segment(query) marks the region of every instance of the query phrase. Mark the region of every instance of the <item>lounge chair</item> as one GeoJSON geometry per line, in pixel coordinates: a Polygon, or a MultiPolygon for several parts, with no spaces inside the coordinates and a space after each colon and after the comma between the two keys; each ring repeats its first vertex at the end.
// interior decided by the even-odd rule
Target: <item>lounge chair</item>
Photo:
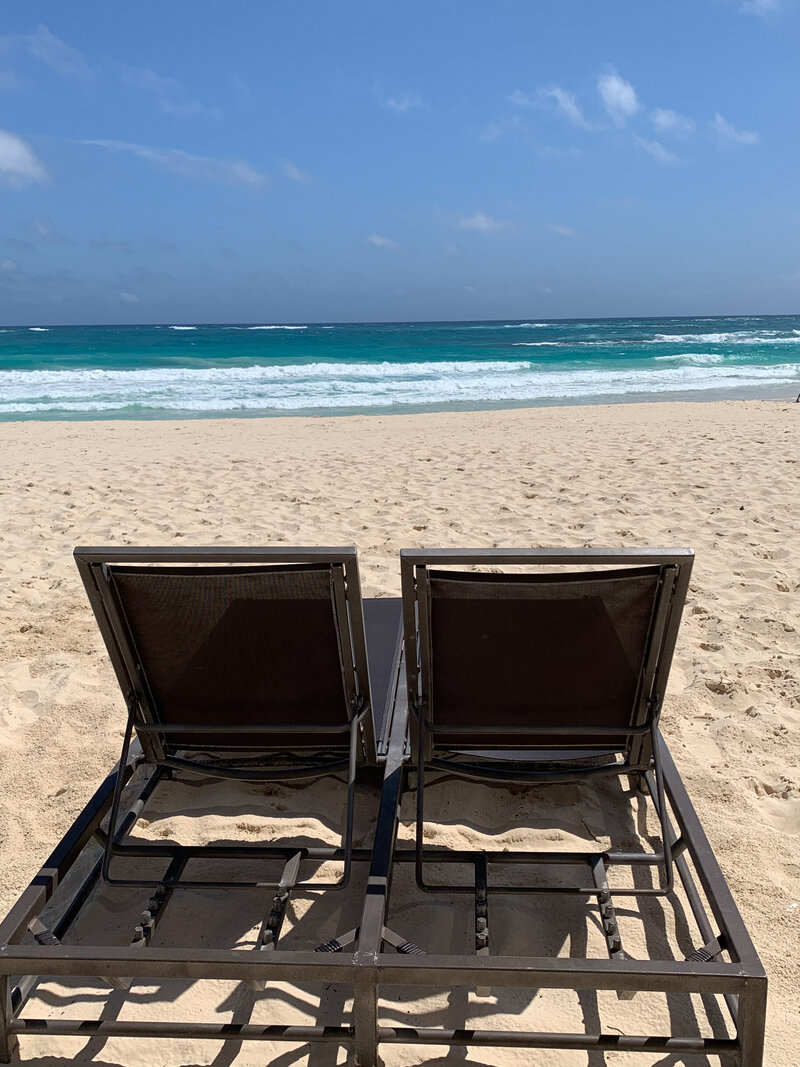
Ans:
{"type": "MultiPolygon", "coordinates": [[[[584,860],[592,879],[571,887],[513,886],[513,892],[593,894],[604,900],[615,895],[668,895],[674,884],[672,850],[668,832],[657,736],[658,723],[693,560],[693,552],[649,552],[650,565],[607,568],[620,554],[519,552],[515,562],[540,565],[590,562],[606,569],[574,572],[481,573],[433,568],[453,558],[451,552],[403,553],[403,577],[406,667],[410,700],[412,761],[417,774],[416,873],[419,887],[429,891],[464,892],[464,886],[428,884],[424,872],[424,804],[426,771],[435,770],[496,782],[564,783],[626,774],[645,793],[648,775],[660,822],[663,847],[654,854],[608,851],[603,856],[558,854],[562,865],[584,860]],[[661,886],[608,888],[605,867],[611,864],[664,864],[661,886]]],[[[484,852],[476,875],[485,881],[488,863],[552,862],[552,856],[484,852]]],[[[491,561],[495,552],[458,554],[464,564],[491,561]]]]}
{"type": "Polygon", "coordinates": [[[305,859],[317,867],[327,859],[343,859],[343,874],[334,882],[314,881],[315,888],[342,889],[350,878],[356,769],[361,763],[375,764],[376,756],[356,549],[188,549],[79,548],[73,553],[129,711],[119,766],[127,766],[134,730],[141,746],[143,762],[154,767],[156,779],[177,772],[257,782],[312,779],[344,771],[348,785],[342,848],[299,849],[248,843],[202,847],[120,840],[116,834],[124,778],[117,776],[105,842],[102,875],[107,883],[130,886],[158,885],[157,895],[185,887],[253,888],[271,884],[265,881],[190,879],[181,876],[188,862],[199,857],[234,860],[285,857],[285,869],[274,885],[282,895],[280,917],[272,916],[268,937],[277,937],[289,889],[301,886],[300,869],[305,859]],[[160,859],[169,865],[161,875],[117,877],[110,872],[114,856],[160,859]]]}
{"type": "Polygon", "coordinates": [[[756,954],[657,728],[693,561],[692,550],[455,550],[406,550],[401,553],[404,629],[405,687],[399,681],[397,708],[387,755],[381,813],[370,881],[386,890],[367,899],[361,931],[410,926],[408,903],[396,917],[390,913],[389,894],[397,865],[414,863],[417,887],[449,904],[465,894],[474,901],[474,955],[446,954],[436,930],[419,927],[404,930],[418,943],[400,959],[385,940],[376,964],[382,985],[375,989],[375,1017],[386,985],[402,985],[408,1003],[432,988],[468,987],[485,997],[494,987],[608,989],[624,1001],[640,990],[723,993],[735,1023],[736,1038],[588,1033],[560,1034],[433,1028],[407,1012],[405,1026],[375,1027],[378,1042],[635,1051],[702,1055],[732,1053],[749,1067],[761,1064],[766,982],[756,954]],[[453,777],[489,782],[542,784],[626,779],[641,798],[653,802],[662,842],[656,848],[617,847],[581,852],[441,847],[432,845],[424,807],[430,772],[444,772],[441,791],[453,777]],[[594,901],[608,959],[490,954],[490,900],[498,894],[540,896],[548,929],[559,922],[547,896],[569,894],[594,901]],[[638,909],[662,908],[653,898],[673,900],[676,870],[696,924],[693,950],[683,959],[634,960],[624,951],[614,898],[644,898],[638,909]],[[416,793],[415,840],[412,848],[397,845],[398,813],[410,773],[416,793]],[[626,879],[608,877],[614,864],[627,870],[626,879]],[[530,872],[508,885],[509,870],[530,872]],[[694,880],[689,859],[707,897],[707,905],[694,880]],[[475,565],[491,568],[488,574],[463,569],[475,565]],[[455,866],[459,880],[444,875],[455,866]]]}

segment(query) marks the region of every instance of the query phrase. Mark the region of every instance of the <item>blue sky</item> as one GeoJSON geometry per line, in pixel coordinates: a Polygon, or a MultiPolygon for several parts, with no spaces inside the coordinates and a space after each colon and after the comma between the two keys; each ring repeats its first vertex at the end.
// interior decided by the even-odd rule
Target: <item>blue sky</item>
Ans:
{"type": "Polygon", "coordinates": [[[800,0],[403,0],[295,0],[7,2],[0,17],[0,318],[7,323],[419,320],[798,312],[800,293],[800,0]]]}

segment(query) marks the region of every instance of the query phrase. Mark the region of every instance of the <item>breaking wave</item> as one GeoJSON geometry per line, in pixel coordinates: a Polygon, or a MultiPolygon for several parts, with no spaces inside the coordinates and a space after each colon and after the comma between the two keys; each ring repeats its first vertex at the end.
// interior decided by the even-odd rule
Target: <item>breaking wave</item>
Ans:
{"type": "Polygon", "coordinates": [[[282,413],[309,410],[336,412],[346,409],[398,410],[411,406],[476,405],[581,400],[619,397],[796,384],[800,378],[800,362],[773,366],[725,365],[701,353],[677,357],[675,365],[637,369],[629,368],[605,369],[538,364],[527,360],[353,363],[341,362],[194,369],[166,367],[125,371],[100,369],[0,371],[0,416],[55,413],[116,413],[131,416],[150,413],[282,413]]]}

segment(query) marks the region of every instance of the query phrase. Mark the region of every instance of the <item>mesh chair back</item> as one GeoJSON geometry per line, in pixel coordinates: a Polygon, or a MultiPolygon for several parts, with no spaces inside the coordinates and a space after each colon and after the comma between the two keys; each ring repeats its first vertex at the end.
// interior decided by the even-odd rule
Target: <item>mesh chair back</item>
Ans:
{"type": "Polygon", "coordinates": [[[420,640],[429,643],[421,655],[423,667],[422,687],[434,748],[624,748],[630,739],[624,735],[595,734],[591,729],[640,726],[646,709],[645,668],[662,580],[661,566],[578,574],[525,574],[503,575],[430,571],[420,584],[420,640]],[[574,728],[569,734],[549,734],[542,729],[553,726],[574,728]]]}
{"type": "Polygon", "coordinates": [[[166,746],[186,748],[313,748],[346,747],[350,738],[346,730],[352,711],[342,664],[353,674],[349,634],[339,633],[332,566],[300,566],[274,567],[177,567],[109,566],[111,588],[134,655],[143,694],[143,710],[151,722],[188,725],[279,726],[282,732],[183,733],[171,730],[163,735],[166,746]],[[342,733],[315,732],[313,726],[342,726],[342,733]],[[307,728],[291,734],[285,728],[294,725],[307,728]]]}

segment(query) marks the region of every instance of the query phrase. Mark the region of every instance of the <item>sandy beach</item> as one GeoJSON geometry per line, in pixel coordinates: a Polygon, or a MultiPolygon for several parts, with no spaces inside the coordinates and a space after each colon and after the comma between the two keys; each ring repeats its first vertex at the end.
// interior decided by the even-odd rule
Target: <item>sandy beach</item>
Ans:
{"type": "MultiPolygon", "coordinates": [[[[766,1065],[788,1067],[796,1063],[800,1012],[800,681],[797,674],[800,649],[800,406],[789,402],[733,401],[712,403],[662,403],[396,416],[143,422],[0,423],[0,852],[2,905],[9,906],[117,759],[124,721],[122,702],[70,553],[75,545],[358,545],[364,596],[399,595],[398,551],[413,546],[690,546],[697,556],[662,728],[770,977],[766,1065]]],[[[21,1059],[39,1064],[272,1063],[266,1049],[248,1045],[229,1059],[213,1043],[108,1041],[102,1048],[75,1038],[55,1043],[30,1036],[21,1042],[21,1059]]],[[[318,815],[326,803],[325,784],[291,795],[294,814],[330,837],[331,829],[318,815]]],[[[680,1059],[554,1053],[537,1064],[678,1063],[680,1059]]],[[[455,1059],[501,1065],[531,1063],[530,1053],[485,1049],[455,1059]]],[[[433,1050],[400,1049],[385,1054],[391,1064],[432,1062],[433,1050]]],[[[508,821],[500,798],[482,800],[490,829],[508,821]]],[[[234,1001],[210,990],[205,1008],[224,1013],[234,1001]]],[[[304,1063],[306,1054],[281,1049],[276,1063],[304,1063]]],[[[271,832],[268,810],[245,832],[271,832]]],[[[639,998],[625,1008],[628,1021],[647,1009],[639,998]]],[[[166,814],[168,832],[181,833],[181,819],[166,814]]],[[[582,1026],[576,1001],[571,1025],[582,1026]]],[[[278,812],[285,792],[270,798],[278,812]]],[[[502,1010],[485,1025],[502,1025],[502,1010]]]]}

